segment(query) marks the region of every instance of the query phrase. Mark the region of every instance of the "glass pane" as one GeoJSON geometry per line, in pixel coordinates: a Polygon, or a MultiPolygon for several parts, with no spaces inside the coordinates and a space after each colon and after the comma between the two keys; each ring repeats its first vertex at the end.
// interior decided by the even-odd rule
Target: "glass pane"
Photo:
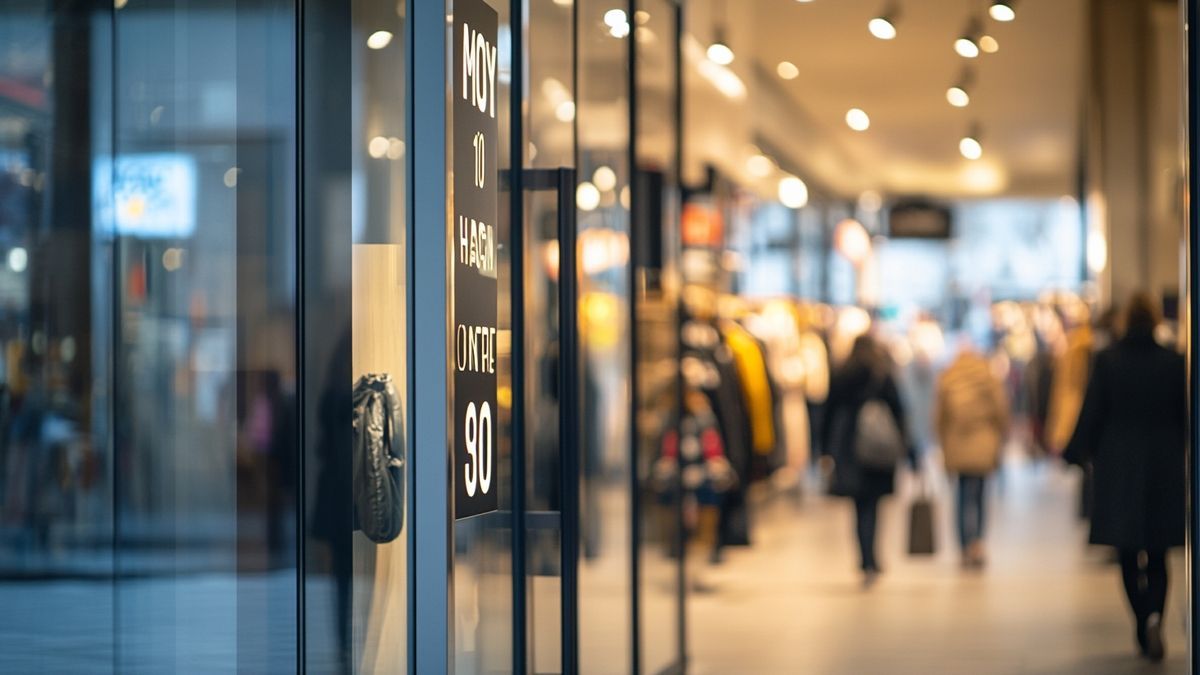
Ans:
{"type": "Polygon", "coordinates": [[[630,135],[628,119],[628,43],[631,17],[610,15],[611,3],[594,0],[576,1],[578,28],[578,214],[579,264],[582,274],[579,299],[582,363],[581,460],[582,465],[579,581],[580,663],[585,672],[608,673],[628,672],[632,666],[632,563],[630,353],[630,312],[629,207],[631,175],[628,154],[630,135]]]}
{"type": "MultiPolygon", "coordinates": [[[[113,346],[112,251],[90,200],[94,166],[104,166],[111,152],[111,25],[108,16],[92,13],[85,4],[32,1],[0,4],[0,476],[0,635],[0,672],[113,672],[113,498],[115,470],[112,436],[113,395],[109,354],[113,346]]],[[[171,553],[147,558],[145,569],[170,569],[171,553]]],[[[97,194],[97,208],[107,207],[109,194],[97,194]]]]}
{"type": "Polygon", "coordinates": [[[305,41],[305,107],[306,347],[308,458],[306,620],[308,669],[317,672],[407,672],[408,662],[408,543],[407,388],[406,162],[405,3],[376,0],[330,3],[308,2],[305,41]],[[387,471],[401,485],[384,496],[399,507],[399,519],[389,526],[361,518],[356,506],[368,495],[368,475],[355,477],[353,456],[367,435],[356,437],[373,399],[397,412],[390,428],[379,427],[380,439],[401,465],[387,471]]]}
{"type": "Polygon", "coordinates": [[[304,213],[304,351],[303,358],[305,430],[305,597],[306,668],[314,673],[350,673],[361,654],[362,633],[352,633],[353,533],[350,448],[353,443],[351,300],[352,229],[351,206],[356,168],[353,144],[362,156],[365,142],[351,143],[352,119],[361,106],[345,106],[357,88],[351,69],[354,48],[363,49],[364,40],[352,31],[352,4],[305,0],[304,44],[304,189],[301,196],[304,213]]]}
{"type": "Polygon", "coordinates": [[[678,279],[679,213],[676,100],[679,84],[676,79],[676,4],[669,0],[643,0],[635,14],[635,36],[637,43],[637,153],[635,233],[639,255],[635,262],[639,279],[637,340],[638,442],[635,464],[639,484],[640,564],[639,596],[641,672],[660,673],[680,661],[683,569],[680,548],[681,503],[677,482],[656,471],[667,436],[676,428],[679,400],[678,279]]]}
{"type": "Polygon", "coordinates": [[[111,250],[115,305],[112,309],[115,462],[117,467],[117,671],[167,672],[201,660],[215,669],[289,673],[296,669],[296,318],[295,107],[294,18],[290,2],[262,1],[210,5],[203,12],[131,1],[116,13],[113,162],[97,173],[97,192],[111,191],[112,209],[98,217],[96,245],[111,250]]]}
{"type": "MultiPolygon", "coordinates": [[[[406,239],[405,84],[404,4],[379,0],[353,1],[350,54],[351,107],[351,187],[349,221],[352,229],[351,298],[351,380],[356,398],[372,381],[389,380],[399,411],[407,411],[406,239]]],[[[407,573],[408,569],[407,523],[412,519],[403,517],[404,527],[387,533],[387,542],[372,541],[366,534],[367,526],[353,534],[352,635],[354,672],[406,673],[408,621],[407,573]]],[[[409,422],[401,413],[392,450],[405,459],[405,432],[409,422]]],[[[355,500],[361,500],[362,485],[351,485],[355,500]]]]}
{"type": "MultiPolygon", "coordinates": [[[[559,440],[558,367],[559,363],[558,242],[556,229],[561,208],[574,208],[571,204],[559,204],[556,190],[538,190],[525,193],[525,321],[526,509],[532,513],[558,512],[562,509],[559,440]]],[[[531,1],[526,34],[527,97],[525,125],[527,167],[548,170],[575,166],[575,137],[574,48],[571,40],[562,38],[572,33],[573,7],[549,0],[531,1]]],[[[561,531],[556,527],[537,526],[538,520],[529,520],[526,529],[528,665],[532,673],[561,672],[562,666],[561,531]]]]}

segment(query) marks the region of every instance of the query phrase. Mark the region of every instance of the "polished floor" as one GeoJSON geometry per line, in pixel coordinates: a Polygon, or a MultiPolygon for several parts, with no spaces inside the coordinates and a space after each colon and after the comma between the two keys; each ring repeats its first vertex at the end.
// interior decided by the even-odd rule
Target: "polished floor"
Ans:
{"type": "Polygon", "coordinates": [[[880,547],[885,574],[873,588],[864,589],[856,572],[851,506],[843,500],[772,498],[757,511],[754,547],[731,551],[721,566],[696,565],[688,617],[692,673],[699,675],[737,673],[904,674],[969,673],[973,675],[1077,673],[1090,675],[1187,672],[1183,554],[1173,554],[1171,588],[1165,637],[1169,656],[1164,664],[1152,665],[1135,656],[1133,635],[1116,567],[1108,562],[1105,550],[1085,547],[1086,526],[1076,518],[1079,478],[1073,470],[1012,459],[990,485],[989,566],[979,574],[960,571],[951,526],[951,494],[943,476],[931,476],[926,482],[937,487],[939,551],[934,558],[910,558],[905,552],[908,504],[914,485],[906,476],[882,514],[880,547]]]}

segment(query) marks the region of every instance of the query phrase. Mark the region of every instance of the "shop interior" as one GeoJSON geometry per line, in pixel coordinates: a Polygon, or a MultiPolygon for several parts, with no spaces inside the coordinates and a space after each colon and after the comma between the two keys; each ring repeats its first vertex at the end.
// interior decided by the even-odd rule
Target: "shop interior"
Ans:
{"type": "MultiPolygon", "coordinates": [[[[1133,673],[1160,667],[1138,658],[1113,549],[1088,545],[1090,499],[1082,470],[1061,459],[1077,420],[1079,401],[1069,391],[1087,381],[1089,357],[1122,333],[1113,320],[1132,291],[1146,290],[1161,307],[1157,341],[1182,352],[1180,325],[1184,219],[1181,170],[1180,9],[1175,3],[1049,2],[693,2],[684,41],[686,96],[682,231],[683,381],[720,437],[733,478],[709,466],[688,496],[687,641],[692,672],[858,672],[1133,673]],[[876,336],[890,354],[916,457],[896,473],[895,492],[880,505],[877,544],[883,574],[864,576],[858,567],[853,501],[831,496],[836,415],[827,409],[830,381],[864,331],[876,336]],[[964,348],[980,352],[1005,390],[1010,413],[1000,465],[986,482],[986,566],[972,564],[958,539],[956,474],[943,459],[939,421],[940,376],[964,348]],[[932,532],[916,534],[913,508],[932,504],[932,532]]],[[[1166,672],[1186,672],[1188,607],[1182,550],[1174,551],[1165,622],[1166,672]]]]}

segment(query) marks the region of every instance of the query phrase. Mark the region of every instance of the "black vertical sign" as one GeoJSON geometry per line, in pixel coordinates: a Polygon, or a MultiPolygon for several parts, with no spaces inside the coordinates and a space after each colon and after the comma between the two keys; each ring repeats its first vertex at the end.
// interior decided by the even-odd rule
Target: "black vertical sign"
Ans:
{"type": "Polygon", "coordinates": [[[497,510],[496,434],[497,412],[496,346],[497,306],[497,139],[498,16],[483,0],[458,0],[454,3],[453,74],[453,230],[450,243],[453,249],[453,432],[456,520],[497,510]]]}

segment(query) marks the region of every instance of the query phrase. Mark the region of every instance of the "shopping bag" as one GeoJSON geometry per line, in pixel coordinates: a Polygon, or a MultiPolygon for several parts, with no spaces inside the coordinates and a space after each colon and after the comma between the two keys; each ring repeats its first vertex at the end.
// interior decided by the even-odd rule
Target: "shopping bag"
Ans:
{"type": "Polygon", "coordinates": [[[933,502],[927,491],[922,487],[914,498],[910,505],[908,551],[911,556],[935,554],[936,540],[934,529],[934,509],[933,502]]]}

